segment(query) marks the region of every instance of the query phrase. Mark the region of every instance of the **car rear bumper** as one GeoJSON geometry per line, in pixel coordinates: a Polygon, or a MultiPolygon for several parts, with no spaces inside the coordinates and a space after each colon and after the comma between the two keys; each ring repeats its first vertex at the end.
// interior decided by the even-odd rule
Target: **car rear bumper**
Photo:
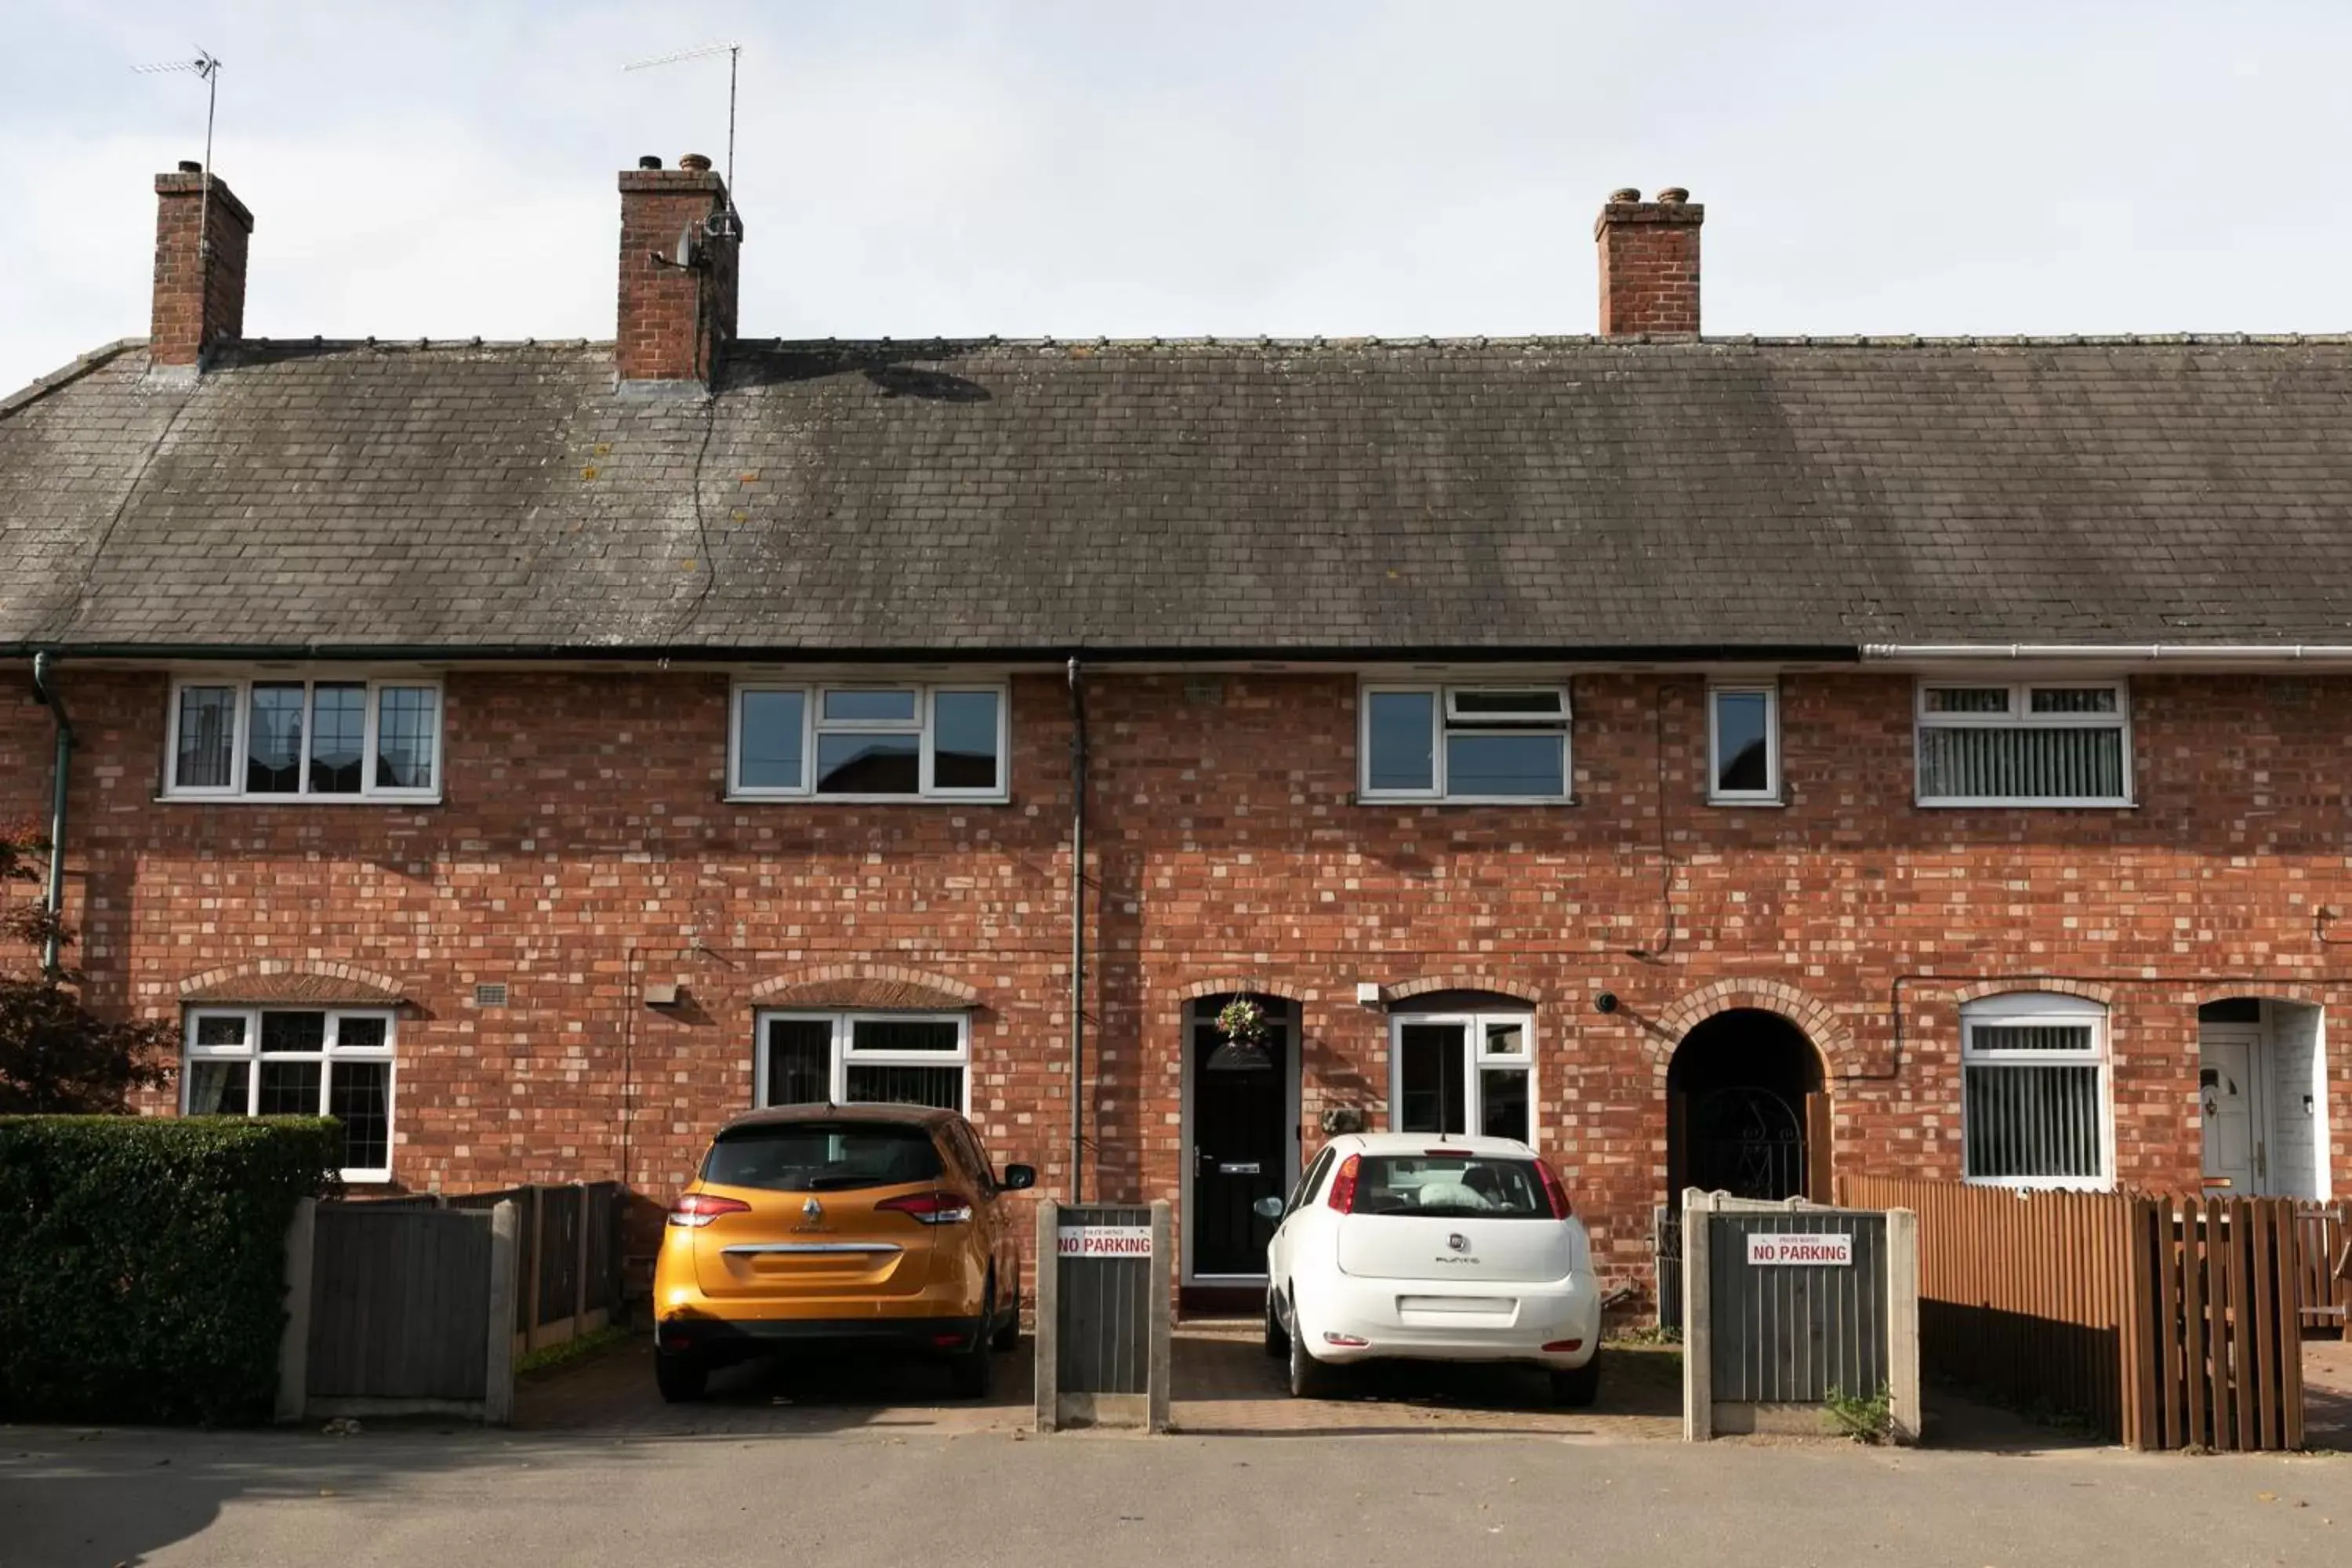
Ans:
{"type": "Polygon", "coordinates": [[[987,1333],[989,1326],[977,1317],[818,1319],[722,1319],[697,1315],[668,1318],[656,1323],[656,1348],[664,1353],[698,1353],[719,1359],[733,1359],[799,1346],[855,1346],[943,1355],[969,1350],[987,1333]]]}
{"type": "Polygon", "coordinates": [[[1562,1280],[1484,1284],[1337,1277],[1305,1293],[1294,1308],[1308,1352],[1319,1361],[1341,1363],[1386,1359],[1522,1363],[1564,1371],[1587,1364],[1597,1352],[1601,1317],[1598,1280],[1580,1272],[1562,1280]]]}

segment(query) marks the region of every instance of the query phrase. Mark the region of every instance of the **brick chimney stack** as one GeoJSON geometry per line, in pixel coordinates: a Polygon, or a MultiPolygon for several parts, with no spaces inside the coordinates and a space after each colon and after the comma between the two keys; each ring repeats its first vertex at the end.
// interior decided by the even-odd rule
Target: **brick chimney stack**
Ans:
{"type": "Polygon", "coordinates": [[[151,336],[151,363],[160,366],[197,366],[213,345],[242,336],[248,243],[255,221],[250,212],[218,176],[208,176],[198,163],[183,161],[175,171],[155,176],[158,207],[151,336]]]}
{"type": "Polygon", "coordinates": [[[717,376],[725,344],[736,335],[740,226],[731,234],[712,220],[730,212],[724,182],[705,156],[688,153],[676,170],[664,170],[658,158],[647,157],[618,175],[622,204],[616,353],[617,379],[624,386],[710,385],[717,376]],[[681,236],[689,236],[689,255],[680,255],[681,236]]]}
{"type": "Polygon", "coordinates": [[[1638,190],[1627,188],[1612,193],[1596,224],[1595,237],[1599,250],[1600,334],[1605,338],[1640,334],[1697,334],[1700,330],[1700,232],[1705,207],[1689,202],[1687,190],[1674,186],[1659,191],[1654,201],[1643,202],[1638,190]]]}

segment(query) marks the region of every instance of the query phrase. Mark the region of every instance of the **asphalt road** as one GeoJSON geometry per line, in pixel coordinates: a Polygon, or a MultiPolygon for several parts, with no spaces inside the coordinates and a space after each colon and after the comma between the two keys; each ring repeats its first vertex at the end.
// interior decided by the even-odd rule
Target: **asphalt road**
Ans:
{"type": "Polygon", "coordinates": [[[204,1434],[0,1427],[0,1565],[135,1563],[356,1568],[382,1565],[617,1565],[776,1563],[1230,1568],[1287,1563],[1452,1568],[1575,1564],[2313,1564],[2352,1562],[2352,1456],[2187,1458],[2082,1450],[2032,1455],[1864,1450],[1825,1444],[1686,1446],[1458,1435],[1354,1438],[1307,1433],[1225,1437],[902,1436],[869,1429],[795,1437],[537,1437],[415,1428],[332,1438],[313,1433],[204,1434]]]}

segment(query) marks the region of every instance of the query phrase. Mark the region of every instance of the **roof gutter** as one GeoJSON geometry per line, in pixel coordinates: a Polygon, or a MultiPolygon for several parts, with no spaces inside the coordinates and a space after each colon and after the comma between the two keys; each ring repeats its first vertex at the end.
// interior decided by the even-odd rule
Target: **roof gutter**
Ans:
{"type": "Polygon", "coordinates": [[[1585,664],[1854,663],[1858,650],[1852,645],[1571,645],[1490,646],[1417,645],[1337,647],[1277,645],[1087,647],[1065,644],[874,647],[779,645],[718,646],[509,644],[291,645],[92,644],[66,647],[22,641],[0,646],[0,658],[28,658],[47,648],[88,660],[156,662],[501,662],[509,660],[665,662],[672,664],[1023,662],[1061,669],[1076,656],[1091,666],[1213,664],[1256,661],[1351,667],[1367,663],[1581,663],[1585,664]]]}
{"type": "Polygon", "coordinates": [[[1997,661],[2141,663],[2309,664],[2352,665],[2352,644],[2231,644],[2138,643],[2133,644],[1874,644],[1862,647],[1864,663],[1891,662],[1997,661]]]}
{"type": "Polygon", "coordinates": [[[44,905],[47,920],[43,946],[43,973],[53,980],[61,973],[63,879],[70,766],[76,738],[70,721],[53,685],[54,656],[45,649],[34,657],[32,677],[37,698],[51,713],[55,728],[52,793],[44,905]]]}

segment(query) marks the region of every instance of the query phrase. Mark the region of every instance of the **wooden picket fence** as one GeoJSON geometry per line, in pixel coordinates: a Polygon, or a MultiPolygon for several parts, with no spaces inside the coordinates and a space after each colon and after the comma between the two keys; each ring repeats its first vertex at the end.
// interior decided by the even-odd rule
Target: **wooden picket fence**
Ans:
{"type": "Polygon", "coordinates": [[[2137,1448],[2295,1449],[2304,1444],[2301,1351],[2306,1243],[2295,1204],[2284,1199],[2179,1199],[2124,1194],[2030,1192],[1894,1177],[1843,1175],[1837,1182],[1839,1202],[1857,1207],[1913,1209],[1919,1217],[1922,1363],[1930,1371],[1986,1386],[2016,1403],[2084,1414],[2113,1438],[2137,1448]]]}
{"type": "Polygon", "coordinates": [[[2336,1272],[2352,1230],[2346,1223],[2347,1205],[2302,1205],[2298,1214],[2298,1283],[2305,1331],[2336,1330],[2352,1341],[2352,1276],[2336,1272]]]}

